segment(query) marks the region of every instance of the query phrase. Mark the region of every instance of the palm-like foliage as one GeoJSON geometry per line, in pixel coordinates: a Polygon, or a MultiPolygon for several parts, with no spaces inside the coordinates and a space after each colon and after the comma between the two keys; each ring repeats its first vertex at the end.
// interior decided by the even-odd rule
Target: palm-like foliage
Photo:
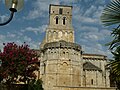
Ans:
{"type": "Polygon", "coordinates": [[[109,25],[116,24],[120,23],[120,0],[112,0],[112,1],[103,11],[101,17],[101,21],[102,21],[104,25],[109,25]]]}
{"type": "Polygon", "coordinates": [[[114,39],[112,39],[114,40],[107,44],[108,46],[109,44],[109,49],[113,51],[112,52],[114,51],[115,52],[118,50],[116,49],[120,47],[120,28],[116,28],[114,29],[113,29],[112,33],[111,33],[114,39]]]}
{"type": "MultiPolygon", "coordinates": [[[[101,16],[101,20],[103,24],[107,26],[116,24],[117,25],[119,26],[114,29],[113,30],[111,34],[112,35],[114,39],[108,44],[111,51],[114,56],[114,59],[116,60],[111,61],[110,66],[111,64],[112,72],[111,70],[111,75],[113,75],[112,78],[113,79],[115,80],[118,86],[119,86],[120,82],[120,0],[112,0],[110,4],[104,9],[101,16]]],[[[120,90],[120,87],[118,87],[119,88],[120,90]]]]}
{"type": "Polygon", "coordinates": [[[110,78],[111,76],[112,81],[115,81],[118,88],[120,89],[120,47],[117,47],[115,51],[111,53],[114,55],[114,59],[116,60],[111,61],[110,65],[111,67],[111,73],[110,78]]]}

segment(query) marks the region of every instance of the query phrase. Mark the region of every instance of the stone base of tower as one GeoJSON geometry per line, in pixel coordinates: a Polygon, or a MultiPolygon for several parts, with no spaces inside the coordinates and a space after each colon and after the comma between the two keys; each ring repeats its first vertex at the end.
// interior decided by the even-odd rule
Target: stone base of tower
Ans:
{"type": "Polygon", "coordinates": [[[107,88],[103,87],[75,87],[63,86],[57,86],[53,87],[54,89],[52,90],[116,90],[116,88],[114,87],[107,88]]]}

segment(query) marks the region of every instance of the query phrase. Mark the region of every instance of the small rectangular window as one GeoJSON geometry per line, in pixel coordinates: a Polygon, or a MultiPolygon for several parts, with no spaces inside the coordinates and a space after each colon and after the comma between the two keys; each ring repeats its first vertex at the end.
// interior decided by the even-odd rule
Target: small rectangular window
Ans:
{"type": "Polygon", "coordinates": [[[63,19],[63,25],[65,25],[65,16],[63,19]]]}
{"type": "Polygon", "coordinates": [[[63,13],[63,9],[61,8],[59,8],[59,14],[62,14],[63,13]]]}
{"type": "Polygon", "coordinates": [[[56,17],[56,24],[58,24],[58,17],[56,17]]]}
{"type": "Polygon", "coordinates": [[[93,86],[93,79],[91,79],[91,83],[93,86]]]}
{"type": "Polygon", "coordinates": [[[46,64],[44,62],[43,66],[44,64],[43,68],[44,66],[44,75],[46,71],[46,64]]]}

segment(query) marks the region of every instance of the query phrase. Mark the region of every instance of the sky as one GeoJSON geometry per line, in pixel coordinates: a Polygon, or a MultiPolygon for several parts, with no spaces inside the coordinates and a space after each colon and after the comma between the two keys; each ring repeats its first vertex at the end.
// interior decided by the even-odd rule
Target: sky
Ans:
{"type": "MultiPolygon", "coordinates": [[[[100,54],[108,56],[108,58],[112,58],[112,55],[108,49],[108,48],[109,47],[104,45],[112,40],[111,31],[112,30],[108,27],[103,26],[100,20],[100,18],[102,11],[105,7],[110,1],[111,0],[24,0],[24,5],[23,9],[19,12],[16,12],[14,17],[12,21],[7,25],[3,26],[0,26],[0,49],[4,48],[3,47],[3,43],[14,42],[20,45],[24,43],[25,41],[29,46],[30,44],[30,48],[35,49],[39,49],[40,44],[42,41],[45,35],[45,31],[47,26],[48,26],[49,20],[49,5],[51,4],[64,5],[68,5],[73,6],[72,19],[72,23],[74,28],[75,34],[75,42],[81,45],[83,50],[85,53],[100,54]]],[[[4,0],[0,0],[0,23],[6,21],[9,16],[9,10],[5,6],[4,0]]]]}

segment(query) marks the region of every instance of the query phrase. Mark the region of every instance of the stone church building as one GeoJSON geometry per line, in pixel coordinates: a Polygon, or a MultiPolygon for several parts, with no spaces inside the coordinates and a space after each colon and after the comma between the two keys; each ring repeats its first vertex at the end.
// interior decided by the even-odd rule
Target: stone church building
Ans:
{"type": "Polygon", "coordinates": [[[109,70],[110,69],[106,68],[107,61],[107,57],[103,55],[95,54],[83,54],[82,51],[82,47],[78,44],[75,43],[74,36],[74,30],[72,26],[72,6],[58,5],[53,5],[51,4],[49,8],[49,24],[46,30],[46,34],[44,39],[40,46],[40,76],[39,76],[41,79],[42,77],[44,90],[115,90],[115,88],[111,88],[110,85],[109,74],[109,70]]]}

